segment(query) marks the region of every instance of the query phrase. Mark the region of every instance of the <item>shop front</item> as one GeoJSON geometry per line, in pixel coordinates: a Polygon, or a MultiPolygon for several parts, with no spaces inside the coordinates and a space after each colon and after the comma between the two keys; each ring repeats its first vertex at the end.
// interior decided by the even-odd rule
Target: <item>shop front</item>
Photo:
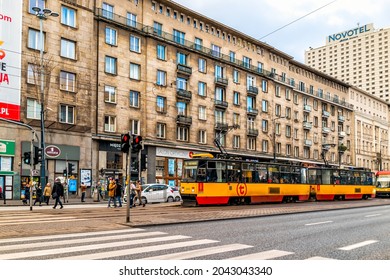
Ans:
{"type": "Polygon", "coordinates": [[[14,199],[14,177],[15,173],[13,169],[14,164],[15,150],[15,141],[11,140],[4,140],[0,139],[0,199],[6,200],[7,199],[9,200],[14,199]]]}

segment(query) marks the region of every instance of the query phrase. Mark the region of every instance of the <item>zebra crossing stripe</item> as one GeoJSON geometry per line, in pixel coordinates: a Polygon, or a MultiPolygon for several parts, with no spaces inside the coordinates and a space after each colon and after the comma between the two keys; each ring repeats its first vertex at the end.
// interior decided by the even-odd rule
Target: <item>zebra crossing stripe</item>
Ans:
{"type": "Polygon", "coordinates": [[[130,233],[118,235],[99,236],[95,237],[87,238],[71,239],[52,241],[46,241],[37,243],[21,244],[12,245],[4,246],[4,245],[0,247],[0,251],[7,251],[14,250],[29,249],[47,247],[54,246],[69,245],[67,246],[86,243],[99,242],[109,241],[128,238],[129,239],[133,238],[148,237],[159,235],[164,235],[168,233],[162,232],[143,232],[141,233],[130,233]]]}
{"type": "Polygon", "coordinates": [[[288,255],[295,254],[292,252],[283,251],[277,250],[268,250],[270,251],[265,251],[252,254],[239,256],[227,259],[230,260],[265,260],[272,259],[288,255]]]}
{"type": "Polygon", "coordinates": [[[334,260],[336,259],[322,257],[318,256],[314,256],[316,257],[307,258],[306,260],[334,260]]]}
{"type": "Polygon", "coordinates": [[[34,220],[24,220],[26,221],[21,220],[10,222],[0,222],[0,226],[12,225],[16,225],[20,224],[22,225],[29,224],[33,224],[40,223],[38,224],[46,223],[50,223],[66,221],[83,221],[88,219],[81,219],[73,217],[54,217],[56,218],[52,218],[49,220],[38,220],[40,219],[34,220]]]}
{"type": "Polygon", "coordinates": [[[337,249],[347,251],[351,250],[365,246],[375,243],[380,242],[376,240],[369,240],[362,242],[358,243],[343,247],[337,249]]]}
{"type": "Polygon", "coordinates": [[[187,247],[192,246],[208,244],[218,242],[220,241],[205,239],[197,240],[189,241],[174,243],[157,245],[135,248],[119,250],[108,252],[104,252],[88,254],[84,255],[72,256],[58,259],[62,260],[85,260],[102,259],[113,258],[122,256],[138,254],[143,253],[152,252],[171,249],[187,247]]]}
{"type": "Polygon", "coordinates": [[[230,245],[226,245],[206,248],[177,253],[162,255],[152,257],[144,258],[144,260],[184,260],[192,258],[205,256],[215,254],[244,249],[248,248],[252,248],[254,246],[239,244],[228,244],[230,245]]]}
{"type": "MultiPolygon", "coordinates": [[[[168,241],[177,240],[181,238],[191,238],[187,236],[178,235],[174,236],[170,236],[153,238],[140,239],[125,241],[106,243],[99,243],[81,246],[69,247],[56,248],[43,250],[31,251],[14,253],[4,254],[0,254],[0,260],[20,259],[24,259],[36,257],[47,256],[61,254],[72,253],[93,250],[105,249],[109,248],[122,247],[153,242],[161,242],[168,241]]],[[[107,256],[108,252],[104,252],[103,255],[107,256]]]]}

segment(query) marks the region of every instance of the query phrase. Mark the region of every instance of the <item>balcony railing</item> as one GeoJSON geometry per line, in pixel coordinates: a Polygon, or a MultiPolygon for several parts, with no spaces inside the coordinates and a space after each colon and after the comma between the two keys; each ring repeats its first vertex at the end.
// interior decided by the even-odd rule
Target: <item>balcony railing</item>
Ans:
{"type": "Polygon", "coordinates": [[[258,114],[258,109],[248,107],[247,109],[247,113],[248,115],[252,115],[257,116],[258,114]]]}
{"type": "Polygon", "coordinates": [[[220,77],[215,77],[215,83],[219,85],[226,86],[228,85],[228,79],[220,77]]]}
{"type": "Polygon", "coordinates": [[[322,117],[324,117],[329,118],[330,116],[330,112],[329,112],[325,110],[323,110],[322,113],[322,117]]]}
{"type": "Polygon", "coordinates": [[[308,130],[312,129],[312,125],[313,126],[311,122],[304,121],[303,123],[303,127],[304,129],[308,129],[308,130]]]}
{"type": "Polygon", "coordinates": [[[216,130],[223,131],[227,131],[229,126],[228,125],[227,123],[221,122],[216,122],[215,127],[216,130]]]}
{"type": "Polygon", "coordinates": [[[346,132],[344,131],[339,131],[338,136],[340,137],[338,138],[342,138],[346,137],[346,132]]]}
{"type": "Polygon", "coordinates": [[[177,89],[177,97],[181,99],[183,99],[187,101],[191,101],[192,97],[192,93],[189,91],[182,89],[177,89]]]}
{"type": "Polygon", "coordinates": [[[221,100],[215,100],[215,106],[221,108],[226,109],[228,106],[228,102],[221,100]]]}
{"type": "Polygon", "coordinates": [[[253,94],[256,95],[258,94],[258,88],[254,86],[248,86],[247,89],[247,93],[253,94]]]}
{"type": "Polygon", "coordinates": [[[304,145],[306,146],[310,146],[308,147],[312,146],[312,142],[313,144],[312,140],[306,139],[304,141],[304,145]]]}
{"type": "Polygon", "coordinates": [[[338,116],[338,121],[340,122],[344,122],[345,121],[345,117],[341,115],[338,116]]]}
{"type": "Polygon", "coordinates": [[[192,68],[186,65],[181,64],[177,64],[177,71],[180,73],[187,75],[191,75],[192,73],[192,68]]]}
{"type": "Polygon", "coordinates": [[[177,124],[186,125],[191,125],[192,123],[192,118],[191,116],[179,115],[178,114],[176,121],[177,124]]]}
{"type": "Polygon", "coordinates": [[[322,129],[322,133],[326,134],[330,133],[330,128],[328,127],[323,127],[322,129]]]}
{"type": "Polygon", "coordinates": [[[311,112],[312,111],[312,107],[309,105],[304,105],[304,111],[307,112],[311,112]]]}
{"type": "Polygon", "coordinates": [[[259,130],[257,129],[248,129],[247,134],[248,136],[252,136],[257,137],[259,134],[259,130]]]}

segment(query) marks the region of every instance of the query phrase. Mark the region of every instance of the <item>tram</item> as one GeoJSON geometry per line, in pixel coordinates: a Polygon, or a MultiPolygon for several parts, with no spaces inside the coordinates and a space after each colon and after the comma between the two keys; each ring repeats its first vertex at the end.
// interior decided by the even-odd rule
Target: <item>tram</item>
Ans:
{"type": "Polygon", "coordinates": [[[375,173],[376,179],[376,188],[375,186],[376,193],[376,197],[390,197],[390,171],[379,171],[375,173]]]}
{"type": "Polygon", "coordinates": [[[203,154],[184,161],[183,170],[183,176],[180,189],[184,206],[250,204],[268,202],[290,202],[314,200],[333,200],[366,199],[375,197],[375,188],[373,184],[374,173],[368,170],[349,170],[345,169],[305,167],[289,164],[248,161],[238,159],[216,158],[203,154]]]}

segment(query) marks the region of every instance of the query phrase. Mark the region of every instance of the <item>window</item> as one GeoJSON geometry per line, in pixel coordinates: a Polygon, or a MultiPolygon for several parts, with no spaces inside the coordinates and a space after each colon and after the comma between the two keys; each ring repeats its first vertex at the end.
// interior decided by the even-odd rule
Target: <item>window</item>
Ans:
{"type": "Polygon", "coordinates": [[[106,85],[105,84],[104,91],[104,98],[105,102],[112,103],[116,103],[116,88],[112,86],[106,85]]]}
{"type": "Polygon", "coordinates": [[[233,113],[233,125],[240,125],[240,115],[236,113],[233,113]]]}
{"type": "Polygon", "coordinates": [[[64,57],[72,59],[75,59],[76,57],[75,53],[76,47],[76,43],[73,41],[65,39],[61,39],[61,56],[64,57]]]}
{"type": "Polygon", "coordinates": [[[207,84],[203,82],[198,82],[198,94],[201,96],[205,97],[207,94],[207,84]]]}
{"type": "Polygon", "coordinates": [[[240,147],[240,136],[238,135],[234,135],[233,138],[233,148],[235,149],[239,149],[240,147]]]}
{"type": "MultiPolygon", "coordinates": [[[[28,48],[31,48],[37,50],[41,50],[41,46],[40,33],[39,31],[33,29],[29,29],[28,32],[28,48]]],[[[45,39],[45,33],[43,33],[43,49],[44,51],[45,39]]]]}
{"type": "Polygon", "coordinates": [[[252,137],[248,137],[248,150],[254,150],[252,151],[256,150],[256,138],[252,137]]]}
{"type": "Polygon", "coordinates": [[[39,71],[39,67],[40,66],[29,63],[28,65],[27,74],[27,83],[32,84],[38,84],[39,80],[38,81],[39,77],[38,75],[39,71]]]}
{"type": "Polygon", "coordinates": [[[157,22],[154,22],[153,25],[153,33],[158,35],[161,36],[162,36],[162,24],[157,22]]]}
{"type": "Polygon", "coordinates": [[[299,157],[299,147],[296,147],[295,145],[294,150],[294,157],[299,157]]]}
{"type": "Polygon", "coordinates": [[[40,119],[41,108],[41,104],[39,104],[37,100],[33,99],[27,98],[27,118],[32,119],[40,119]]]}
{"type": "Polygon", "coordinates": [[[236,105],[240,105],[240,93],[235,91],[233,93],[233,104],[236,105]]]}
{"type": "Polygon", "coordinates": [[[186,116],[187,114],[187,104],[184,102],[177,102],[176,107],[177,105],[177,109],[178,115],[186,116]]]}
{"type": "Polygon", "coordinates": [[[195,46],[194,46],[196,50],[202,50],[203,42],[203,40],[199,38],[195,38],[195,46]]]}
{"type": "Polygon", "coordinates": [[[105,116],[104,119],[104,131],[107,132],[115,132],[116,130],[116,117],[114,116],[105,116]]]}
{"type": "Polygon", "coordinates": [[[166,46],[161,45],[157,45],[157,58],[162,60],[166,60],[166,46]]]}
{"type": "Polygon", "coordinates": [[[262,100],[262,112],[268,112],[268,101],[266,100],[262,100]]]}
{"type": "Polygon", "coordinates": [[[286,154],[287,156],[291,156],[291,144],[286,144],[286,154]]]}
{"type": "Polygon", "coordinates": [[[277,97],[281,97],[280,90],[280,86],[276,85],[275,88],[275,96],[277,97]]]}
{"type": "Polygon", "coordinates": [[[247,57],[244,56],[243,59],[243,66],[247,68],[250,68],[251,66],[251,59],[247,57]]]}
{"type": "Polygon", "coordinates": [[[287,119],[291,119],[291,117],[292,111],[290,107],[286,107],[285,112],[285,118],[287,119]]]}
{"type": "Polygon", "coordinates": [[[177,89],[180,90],[180,89],[183,90],[187,90],[187,79],[179,77],[178,76],[176,81],[177,87],[177,89]]]}
{"type": "Polygon", "coordinates": [[[262,152],[267,153],[268,153],[268,141],[266,140],[262,140],[262,152]]]}
{"type": "Polygon", "coordinates": [[[140,93],[137,91],[133,91],[131,90],[129,95],[129,99],[130,107],[134,107],[139,108],[139,101],[140,93]]]}
{"type": "Polygon", "coordinates": [[[141,66],[137,64],[131,63],[130,64],[130,79],[140,80],[140,68],[141,66]]]}
{"type": "Polygon", "coordinates": [[[180,141],[188,141],[189,129],[188,127],[184,127],[178,126],[177,129],[177,140],[180,141]]]}
{"type": "Polygon", "coordinates": [[[275,116],[276,116],[280,117],[281,115],[281,105],[279,104],[275,104],[275,116]]]}
{"type": "Polygon", "coordinates": [[[239,82],[239,76],[240,78],[239,71],[235,69],[233,71],[233,82],[238,84],[239,82]]]}
{"type": "Polygon", "coordinates": [[[107,56],[105,58],[105,72],[111,74],[116,75],[117,73],[117,59],[113,57],[107,56]]]}
{"type": "Polygon", "coordinates": [[[186,65],[187,65],[187,55],[183,53],[179,52],[177,52],[177,64],[186,65]]]}
{"type": "Polygon", "coordinates": [[[205,120],[207,119],[206,114],[206,106],[199,106],[199,119],[201,120],[205,120]]]}
{"type": "Polygon", "coordinates": [[[224,78],[225,74],[223,73],[225,72],[224,67],[223,67],[219,65],[215,65],[215,77],[218,78],[224,78]]]}
{"type": "Polygon", "coordinates": [[[61,9],[61,23],[68,26],[72,27],[76,27],[76,12],[74,9],[64,6],[62,6],[61,9]]]}
{"type": "Polygon", "coordinates": [[[232,51],[230,51],[229,54],[230,62],[231,62],[235,63],[236,61],[236,53],[232,51]]]}
{"type": "Polygon", "coordinates": [[[262,80],[262,91],[266,93],[267,91],[268,93],[268,81],[264,80],[262,80]]]}
{"type": "Polygon", "coordinates": [[[220,47],[216,45],[212,44],[211,47],[211,54],[216,57],[220,57],[221,55],[221,47],[220,47]]]}
{"type": "Polygon", "coordinates": [[[206,73],[206,68],[207,70],[206,63],[206,59],[200,58],[199,57],[198,64],[199,72],[204,73],[206,73]]]}
{"type": "Polygon", "coordinates": [[[109,27],[106,27],[105,30],[105,41],[107,44],[116,46],[117,44],[117,32],[116,30],[109,27]]]}
{"type": "Polygon", "coordinates": [[[268,120],[262,120],[262,131],[264,132],[268,132],[268,120]]]}
{"type": "Polygon", "coordinates": [[[185,33],[174,29],[173,32],[173,38],[175,42],[180,44],[184,45],[185,41],[185,33]]]}
{"type": "Polygon", "coordinates": [[[129,12],[127,12],[127,25],[132,27],[136,27],[137,25],[137,15],[133,14],[129,12]]]}
{"type": "Polygon", "coordinates": [[[157,70],[157,85],[164,86],[166,86],[166,73],[165,71],[157,70]]]}
{"type": "Polygon", "coordinates": [[[132,134],[139,135],[140,135],[140,124],[139,120],[131,120],[131,128],[132,134]]]}
{"type": "Polygon", "coordinates": [[[290,125],[286,125],[286,137],[291,137],[291,126],[290,125]]]}
{"type": "Polygon", "coordinates": [[[76,88],[76,74],[68,72],[62,71],[60,71],[60,89],[63,90],[71,92],[75,92],[76,88]]]}
{"type": "Polygon", "coordinates": [[[102,16],[109,19],[113,19],[114,8],[113,6],[106,3],[103,3],[102,8],[102,16]]]}
{"type": "Polygon", "coordinates": [[[74,124],[74,108],[73,106],[65,105],[60,105],[60,112],[59,121],[62,123],[74,124]]]}
{"type": "Polygon", "coordinates": [[[254,76],[248,75],[247,76],[247,89],[250,89],[251,87],[255,87],[256,83],[256,78],[254,76]]]}
{"type": "Polygon", "coordinates": [[[199,137],[199,143],[202,144],[206,144],[207,142],[207,135],[206,130],[199,130],[198,139],[199,137]]]}
{"type": "Polygon", "coordinates": [[[157,123],[156,126],[156,137],[159,138],[165,139],[166,131],[166,124],[162,123],[157,123]]]}
{"type": "Polygon", "coordinates": [[[247,120],[247,128],[250,129],[255,129],[255,117],[248,117],[247,120]]]}
{"type": "Polygon", "coordinates": [[[33,7],[39,7],[42,11],[45,7],[45,0],[29,0],[29,13],[34,14],[35,14],[35,11],[32,10],[33,7]]]}
{"type": "Polygon", "coordinates": [[[130,35],[130,50],[134,52],[140,53],[141,51],[140,49],[141,45],[140,47],[140,42],[141,42],[139,37],[136,37],[132,35],[130,35]]]}
{"type": "Polygon", "coordinates": [[[157,103],[156,111],[162,113],[166,113],[166,98],[167,97],[157,96],[156,104],[157,103]]]}
{"type": "Polygon", "coordinates": [[[226,101],[226,97],[225,90],[224,88],[216,87],[215,90],[215,100],[222,101],[226,101]]]}
{"type": "Polygon", "coordinates": [[[285,99],[287,100],[291,100],[291,94],[290,89],[286,88],[285,91],[285,99]]]}
{"type": "Polygon", "coordinates": [[[264,72],[263,71],[263,63],[259,62],[258,61],[257,71],[260,73],[264,72]]]}
{"type": "Polygon", "coordinates": [[[256,98],[252,96],[247,96],[247,111],[250,112],[254,109],[256,109],[256,98]]]}

